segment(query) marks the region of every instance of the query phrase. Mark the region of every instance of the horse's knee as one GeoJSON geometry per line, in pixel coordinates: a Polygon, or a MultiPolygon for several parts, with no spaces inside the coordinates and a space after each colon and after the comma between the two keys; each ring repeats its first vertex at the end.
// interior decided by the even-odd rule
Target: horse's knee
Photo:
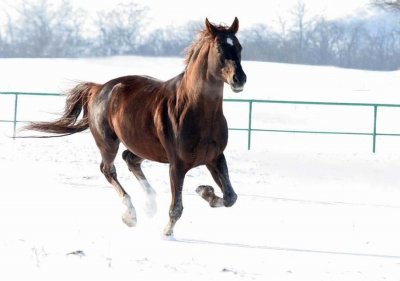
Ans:
{"type": "Polygon", "coordinates": [[[100,165],[100,169],[103,174],[107,179],[108,180],[112,180],[110,179],[115,178],[117,177],[116,170],[114,165],[107,165],[102,162],[100,165]]]}
{"type": "Polygon", "coordinates": [[[108,175],[116,172],[115,167],[114,165],[107,165],[103,163],[100,164],[100,169],[101,171],[104,175],[108,175]]]}

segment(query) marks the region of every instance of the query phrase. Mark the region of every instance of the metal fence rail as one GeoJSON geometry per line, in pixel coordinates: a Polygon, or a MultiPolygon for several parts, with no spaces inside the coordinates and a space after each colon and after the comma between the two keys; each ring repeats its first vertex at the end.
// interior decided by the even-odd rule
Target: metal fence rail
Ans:
{"type": "Polygon", "coordinates": [[[379,107],[400,108],[400,104],[367,103],[355,103],[333,102],[298,101],[270,100],[246,99],[226,99],[225,102],[235,102],[248,103],[249,107],[248,108],[249,113],[248,124],[248,128],[229,128],[230,130],[247,131],[248,133],[248,150],[252,149],[251,148],[251,134],[253,131],[266,132],[292,133],[311,134],[322,134],[345,135],[357,135],[372,136],[372,150],[374,154],[376,151],[376,142],[377,136],[400,136],[400,133],[377,133],[377,125],[378,109],[379,107]],[[283,104],[300,105],[329,106],[356,107],[369,107],[373,108],[373,128],[372,132],[348,132],[326,131],[317,131],[295,130],[276,130],[260,128],[252,128],[252,118],[253,104],[255,103],[283,104]]]}
{"type": "MultiPolygon", "coordinates": [[[[248,103],[248,126],[245,128],[229,128],[229,130],[242,131],[247,131],[247,147],[249,151],[251,148],[251,142],[252,132],[268,132],[289,133],[312,134],[322,134],[345,135],[360,135],[372,137],[372,150],[375,154],[376,148],[377,136],[400,136],[400,133],[377,133],[377,125],[378,109],[379,107],[400,108],[400,104],[367,103],[355,103],[333,102],[298,101],[272,100],[246,99],[224,99],[224,102],[229,103],[248,103]],[[253,104],[257,103],[264,104],[278,104],[301,105],[324,106],[358,107],[369,107],[373,108],[373,130],[370,132],[355,132],[321,131],[293,130],[265,129],[267,128],[253,128],[252,124],[253,114],[253,104]]],[[[0,95],[14,95],[14,110],[13,119],[7,120],[0,120],[0,124],[2,122],[13,123],[13,138],[17,137],[16,136],[17,123],[27,121],[22,121],[18,119],[18,104],[19,96],[60,96],[63,94],[55,93],[39,93],[17,92],[0,92],[0,95]]]]}
{"type": "Polygon", "coordinates": [[[39,93],[19,92],[0,92],[0,95],[14,95],[15,99],[14,100],[14,110],[13,119],[11,120],[1,120],[0,118],[0,123],[13,123],[13,138],[17,137],[16,136],[17,123],[22,122],[27,122],[25,121],[18,120],[18,106],[19,96],[62,96],[62,94],[58,93],[39,93]]]}

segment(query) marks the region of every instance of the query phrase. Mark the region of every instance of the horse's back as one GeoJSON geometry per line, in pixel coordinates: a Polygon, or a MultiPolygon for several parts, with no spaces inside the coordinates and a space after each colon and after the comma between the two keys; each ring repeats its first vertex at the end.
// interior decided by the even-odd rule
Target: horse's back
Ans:
{"type": "Polygon", "coordinates": [[[166,94],[163,81],[149,76],[143,76],[134,75],[116,78],[105,83],[93,101],[92,111],[97,111],[97,114],[92,114],[92,118],[98,127],[108,128],[114,133],[114,137],[120,140],[130,151],[139,156],[146,159],[162,162],[168,161],[164,148],[159,139],[159,131],[156,124],[155,117],[165,101],[166,94]]]}
{"type": "Polygon", "coordinates": [[[160,88],[164,82],[156,78],[149,76],[133,75],[128,76],[124,76],[113,79],[105,83],[102,88],[99,94],[105,96],[111,95],[115,92],[113,87],[118,87],[119,89],[124,88],[125,92],[129,92],[129,94],[135,94],[139,93],[143,91],[148,92],[152,92],[160,88]]]}

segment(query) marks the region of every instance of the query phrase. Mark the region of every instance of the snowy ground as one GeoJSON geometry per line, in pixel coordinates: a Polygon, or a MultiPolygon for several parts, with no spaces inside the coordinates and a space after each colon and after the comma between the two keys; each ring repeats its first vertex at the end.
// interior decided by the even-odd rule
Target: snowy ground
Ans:
{"type": "MultiPolygon", "coordinates": [[[[187,176],[184,188],[184,214],[175,229],[175,241],[164,241],[160,235],[166,222],[170,199],[168,169],[166,165],[144,162],[144,171],[157,192],[158,214],[153,218],[147,218],[143,210],[144,195],[119,155],[116,164],[120,181],[131,195],[137,210],[139,222],[137,228],[127,228],[120,219],[123,209],[118,197],[99,171],[99,155],[90,134],[84,133],[66,138],[40,140],[8,139],[10,125],[1,125],[0,146],[0,163],[2,179],[0,191],[0,280],[325,280],[400,280],[400,246],[398,242],[400,209],[400,152],[397,138],[378,138],[378,154],[371,154],[371,138],[344,136],[311,136],[263,133],[254,137],[255,150],[245,151],[246,135],[232,132],[226,155],[233,185],[239,196],[237,204],[230,209],[212,209],[193,192],[199,184],[214,184],[204,168],[193,169],[187,176]]],[[[396,88],[399,72],[370,72],[327,68],[244,62],[244,68],[249,77],[249,86],[238,98],[261,98],[332,101],[400,103],[396,88]],[[260,81],[269,82],[263,86],[260,81]]],[[[54,92],[62,89],[73,80],[87,80],[102,82],[115,76],[140,72],[167,79],[183,69],[178,59],[114,58],[100,60],[0,60],[0,68],[9,69],[0,82],[0,90],[54,92]]],[[[333,111],[308,107],[283,108],[269,107],[259,110],[256,120],[260,126],[301,126],[312,129],[328,124],[342,129],[369,130],[371,123],[363,120],[371,115],[369,111],[333,111]]],[[[59,98],[38,98],[40,102],[29,100],[21,106],[20,119],[39,119],[57,111],[62,105],[59,98]]],[[[398,111],[381,114],[380,129],[400,132],[399,123],[394,121],[398,111]]],[[[229,108],[227,122],[245,122],[239,108],[229,108]]],[[[11,101],[4,99],[0,102],[5,115],[11,101]]],[[[228,92],[227,97],[238,97],[228,92]]]]}

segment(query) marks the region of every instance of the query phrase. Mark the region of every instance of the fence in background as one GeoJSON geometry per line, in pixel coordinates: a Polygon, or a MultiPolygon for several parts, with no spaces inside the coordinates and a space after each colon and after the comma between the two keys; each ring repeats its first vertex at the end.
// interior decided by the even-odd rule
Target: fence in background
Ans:
{"type": "MultiPolygon", "coordinates": [[[[328,102],[298,101],[268,100],[248,99],[224,99],[224,102],[229,103],[248,103],[248,125],[244,128],[229,128],[229,130],[242,131],[247,131],[247,147],[249,151],[251,148],[252,132],[264,132],[287,133],[314,134],[350,135],[357,135],[370,136],[372,139],[372,150],[374,154],[376,152],[377,136],[400,136],[400,134],[394,133],[377,133],[377,126],[378,108],[383,107],[400,108],[400,104],[390,104],[368,103],[350,103],[328,102]],[[252,126],[253,114],[253,105],[258,103],[271,104],[307,105],[316,106],[330,106],[353,107],[368,107],[373,108],[373,128],[371,132],[349,132],[327,131],[317,131],[295,130],[283,130],[275,129],[255,128],[252,126]]],[[[16,136],[17,123],[22,122],[26,122],[29,120],[18,120],[18,105],[19,97],[28,96],[62,96],[58,93],[38,93],[16,92],[0,92],[0,95],[14,95],[14,110],[13,119],[7,120],[0,120],[2,122],[13,123],[13,138],[17,137],[16,136]]]]}

